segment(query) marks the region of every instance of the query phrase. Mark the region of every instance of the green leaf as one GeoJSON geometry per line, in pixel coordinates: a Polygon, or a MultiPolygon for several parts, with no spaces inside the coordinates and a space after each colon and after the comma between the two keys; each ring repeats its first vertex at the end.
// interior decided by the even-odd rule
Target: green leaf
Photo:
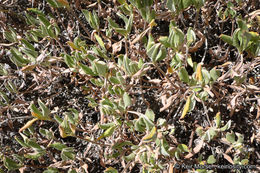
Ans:
{"type": "Polygon", "coordinates": [[[205,139],[209,141],[213,139],[217,134],[217,130],[213,127],[212,127],[208,129],[205,134],[204,139],[205,139]]]}
{"type": "Polygon", "coordinates": [[[48,169],[43,172],[44,173],[59,173],[58,169],[56,168],[49,167],[48,169]]]}
{"type": "Polygon", "coordinates": [[[179,12],[180,9],[176,9],[175,2],[174,0],[167,0],[166,4],[167,8],[173,12],[176,12],[178,10],[179,12]]]}
{"type": "Polygon", "coordinates": [[[120,142],[122,141],[116,143],[111,147],[114,149],[123,150],[124,148],[122,147],[128,145],[132,146],[134,144],[132,142],[128,141],[120,142]]]}
{"type": "Polygon", "coordinates": [[[14,43],[17,41],[17,36],[15,33],[15,35],[11,33],[13,32],[4,31],[3,36],[4,34],[4,38],[8,40],[9,42],[14,43]]]}
{"type": "Polygon", "coordinates": [[[120,80],[116,77],[112,76],[109,78],[109,81],[115,84],[120,84],[120,80]]]}
{"type": "Polygon", "coordinates": [[[204,128],[200,126],[196,128],[196,134],[201,137],[202,137],[204,133],[203,129],[204,128]]]}
{"type": "Polygon", "coordinates": [[[9,104],[9,100],[6,94],[1,90],[0,91],[0,95],[4,101],[8,104],[9,104]]]}
{"type": "Polygon", "coordinates": [[[54,139],[54,133],[53,132],[46,129],[40,128],[39,131],[40,134],[44,136],[48,139],[50,139],[48,140],[54,139]]]}
{"type": "Polygon", "coordinates": [[[15,139],[21,146],[25,147],[29,147],[29,145],[24,142],[24,141],[20,139],[16,136],[15,135],[15,139]]]}
{"type": "Polygon", "coordinates": [[[44,118],[44,120],[50,120],[50,119],[49,115],[51,111],[50,111],[44,103],[38,98],[38,103],[42,111],[44,118]]]}
{"type": "Polygon", "coordinates": [[[156,43],[158,44],[154,44],[147,52],[148,57],[149,56],[153,63],[154,62],[156,61],[156,57],[157,57],[160,45],[160,43],[156,43]]]}
{"type": "Polygon", "coordinates": [[[127,23],[126,24],[126,30],[129,34],[131,32],[133,21],[133,13],[132,13],[129,18],[127,23]]]}
{"type": "Polygon", "coordinates": [[[131,60],[127,57],[126,53],[123,58],[123,66],[126,72],[130,75],[132,74],[131,71],[130,66],[131,60]]]}
{"type": "Polygon", "coordinates": [[[147,117],[152,121],[156,120],[155,119],[155,115],[152,109],[147,109],[145,113],[146,118],[147,117]]]}
{"type": "Polygon", "coordinates": [[[99,128],[101,128],[101,129],[105,130],[113,126],[115,126],[115,123],[108,123],[106,124],[99,124],[99,128]]]}
{"type": "Polygon", "coordinates": [[[161,45],[159,52],[156,57],[155,60],[156,62],[159,61],[163,60],[166,56],[167,55],[167,51],[165,46],[163,45],[161,45]]]}
{"type": "Polygon", "coordinates": [[[27,145],[28,143],[29,147],[30,147],[40,152],[45,150],[37,143],[31,139],[29,139],[25,141],[27,145]]]}
{"type": "Polygon", "coordinates": [[[193,67],[193,62],[191,56],[188,56],[187,61],[188,64],[192,67],[193,67]]]}
{"type": "Polygon", "coordinates": [[[105,77],[108,71],[108,67],[106,63],[103,61],[94,61],[94,65],[96,69],[98,74],[104,77],[105,77]]]}
{"type": "Polygon", "coordinates": [[[244,165],[248,165],[249,161],[248,159],[243,159],[242,161],[241,159],[241,164],[244,165]]]}
{"type": "Polygon", "coordinates": [[[108,19],[109,24],[113,29],[118,28],[119,28],[119,25],[113,21],[109,16],[108,19]]]}
{"type": "Polygon", "coordinates": [[[232,133],[227,133],[226,135],[226,139],[231,143],[233,144],[235,141],[235,136],[234,132],[230,132],[232,133]]]}
{"type": "Polygon", "coordinates": [[[92,76],[96,76],[96,75],[91,68],[81,63],[79,63],[80,68],[82,69],[84,73],[92,76]]]}
{"type": "Polygon", "coordinates": [[[182,31],[178,28],[177,27],[173,27],[170,32],[169,39],[168,37],[168,42],[169,42],[172,48],[179,49],[182,44],[183,44],[184,40],[184,35],[182,31]]]}
{"type": "Polygon", "coordinates": [[[140,132],[144,132],[145,130],[146,124],[144,122],[143,118],[139,118],[138,120],[134,121],[134,126],[136,131],[140,132]]]}
{"type": "Polygon", "coordinates": [[[95,37],[101,47],[105,52],[106,50],[104,43],[102,39],[99,35],[95,34],[94,35],[95,37]]]}
{"type": "Polygon", "coordinates": [[[148,143],[152,141],[154,138],[155,140],[155,138],[157,135],[157,129],[154,125],[152,129],[150,132],[151,133],[149,133],[142,138],[143,143],[148,143]]]}
{"type": "Polygon", "coordinates": [[[95,10],[93,10],[93,12],[91,13],[93,13],[92,17],[93,25],[94,25],[94,29],[99,30],[99,28],[100,22],[97,14],[95,10]]]}
{"type": "Polygon", "coordinates": [[[60,151],[61,151],[65,148],[66,148],[68,147],[64,144],[57,142],[50,145],[50,147],[52,147],[60,151]]]}
{"type": "Polygon", "coordinates": [[[117,0],[121,5],[126,4],[126,0],[117,0]]]}
{"type": "Polygon", "coordinates": [[[233,41],[232,37],[224,34],[221,34],[220,37],[222,40],[231,45],[233,45],[233,41]]]}
{"type": "Polygon", "coordinates": [[[210,80],[211,77],[209,72],[204,68],[202,70],[202,80],[206,83],[204,84],[209,84],[210,80]]]}
{"type": "Polygon", "coordinates": [[[128,33],[126,29],[120,28],[115,28],[116,33],[117,32],[125,37],[127,37],[128,33]]]}
{"type": "Polygon", "coordinates": [[[69,66],[67,67],[74,68],[75,64],[76,65],[74,57],[71,56],[66,54],[64,57],[65,63],[69,66]]]}
{"type": "Polygon", "coordinates": [[[149,49],[150,51],[150,49],[155,43],[153,38],[151,33],[150,35],[149,33],[148,42],[146,47],[147,53],[149,49]]]}
{"type": "Polygon", "coordinates": [[[166,119],[162,118],[158,118],[157,121],[157,126],[166,126],[167,124],[167,123],[166,119]]]}
{"type": "Polygon", "coordinates": [[[11,50],[10,51],[12,55],[12,59],[10,59],[14,61],[13,62],[19,66],[23,66],[30,62],[29,60],[23,58],[22,54],[15,48],[11,47],[11,50]]]}
{"type": "Polygon", "coordinates": [[[27,8],[27,10],[35,13],[42,16],[45,16],[45,14],[41,11],[36,8],[27,8]]]}
{"type": "Polygon", "coordinates": [[[47,1],[52,7],[57,8],[58,8],[58,5],[56,1],[54,0],[47,0],[47,1]]]}
{"type": "Polygon", "coordinates": [[[63,119],[58,116],[59,115],[54,115],[54,119],[60,124],[63,122],[63,119]]]}
{"type": "Polygon", "coordinates": [[[243,143],[244,141],[244,136],[242,134],[236,133],[235,133],[238,138],[237,141],[237,143],[243,143]]]}
{"type": "Polygon", "coordinates": [[[170,157],[170,155],[168,151],[169,146],[168,145],[166,140],[164,139],[162,140],[161,141],[161,145],[160,150],[161,154],[167,157],[170,157]]]}
{"type": "Polygon", "coordinates": [[[17,163],[11,159],[7,157],[3,157],[3,162],[5,167],[9,170],[16,170],[22,167],[22,165],[17,163]]]}
{"type": "Polygon", "coordinates": [[[38,56],[38,52],[24,47],[19,48],[21,49],[21,51],[27,55],[29,60],[32,62],[36,62],[35,61],[38,56]]]}
{"type": "Polygon", "coordinates": [[[233,41],[232,45],[238,49],[240,53],[242,50],[240,45],[240,41],[238,37],[240,36],[241,38],[241,31],[239,28],[235,30],[232,36],[232,41],[233,41]]]}
{"type": "Polygon", "coordinates": [[[46,31],[47,31],[48,36],[54,39],[56,39],[56,34],[55,36],[54,31],[52,27],[54,26],[51,25],[49,26],[48,26],[46,31]]]}
{"type": "Polygon", "coordinates": [[[38,158],[42,156],[46,153],[44,151],[40,152],[34,151],[36,152],[30,153],[28,153],[24,155],[26,157],[24,158],[28,158],[34,160],[40,159],[38,158]]]}
{"type": "Polygon", "coordinates": [[[166,36],[160,36],[159,38],[159,42],[165,46],[166,47],[170,47],[170,44],[168,42],[168,37],[166,36]]]}
{"type": "Polygon", "coordinates": [[[74,169],[70,168],[71,169],[67,172],[70,173],[77,173],[77,171],[76,171],[74,167],[74,169]]]}
{"type": "Polygon", "coordinates": [[[68,41],[66,42],[72,49],[79,50],[81,49],[71,41],[68,41]]]}
{"type": "Polygon", "coordinates": [[[103,172],[106,173],[118,173],[118,172],[115,168],[111,167],[107,167],[109,168],[105,168],[107,169],[103,172]]]}
{"type": "Polygon", "coordinates": [[[246,22],[240,19],[237,19],[237,22],[238,26],[241,30],[242,31],[247,31],[248,29],[246,22]]]}
{"type": "Polygon", "coordinates": [[[30,105],[30,109],[33,116],[40,119],[44,119],[44,116],[43,116],[41,111],[32,103],[30,105]]]}
{"type": "Polygon", "coordinates": [[[69,147],[65,148],[63,148],[61,153],[61,157],[63,161],[74,160],[76,155],[73,151],[73,149],[69,147]]]}
{"type": "Polygon", "coordinates": [[[221,131],[225,131],[229,129],[231,126],[231,120],[229,120],[225,126],[220,129],[221,131]]]}
{"type": "Polygon", "coordinates": [[[189,83],[189,77],[188,73],[184,67],[182,67],[179,72],[179,76],[180,80],[186,83],[189,83]]]}
{"type": "Polygon", "coordinates": [[[210,155],[207,160],[207,163],[209,164],[213,164],[217,161],[216,160],[213,155],[210,155]]]}
{"type": "Polygon", "coordinates": [[[187,37],[186,35],[187,39],[187,42],[188,46],[196,40],[196,35],[194,31],[193,31],[191,27],[190,26],[187,32],[187,37]]]}
{"type": "Polygon", "coordinates": [[[5,76],[7,76],[8,75],[8,71],[6,69],[3,64],[0,63],[0,75],[5,76]]]}
{"type": "Polygon", "coordinates": [[[123,96],[124,106],[126,108],[132,104],[131,99],[131,98],[127,93],[126,91],[123,96]]]}
{"type": "Polygon", "coordinates": [[[214,80],[212,81],[216,81],[219,77],[220,75],[220,71],[215,69],[217,68],[215,66],[214,68],[210,70],[210,77],[214,80]]]}
{"type": "Polygon", "coordinates": [[[97,140],[99,140],[103,138],[108,137],[112,135],[117,126],[113,126],[109,128],[108,128],[102,135],[97,138],[97,140]]]}
{"type": "Polygon", "coordinates": [[[51,25],[48,19],[43,15],[38,15],[39,20],[41,21],[44,26],[45,24],[45,27],[49,27],[51,25]]]}
{"type": "Polygon", "coordinates": [[[188,8],[191,4],[192,6],[193,0],[182,0],[183,8],[183,9],[188,8]]]}
{"type": "Polygon", "coordinates": [[[216,127],[219,128],[221,124],[221,117],[220,112],[218,112],[215,117],[215,119],[216,127]]]}
{"type": "Polygon", "coordinates": [[[179,144],[177,148],[178,148],[183,152],[189,152],[188,146],[184,144],[179,144]]]}
{"type": "Polygon", "coordinates": [[[127,161],[131,161],[135,159],[136,154],[133,152],[131,154],[123,156],[125,157],[123,158],[127,161]]]}

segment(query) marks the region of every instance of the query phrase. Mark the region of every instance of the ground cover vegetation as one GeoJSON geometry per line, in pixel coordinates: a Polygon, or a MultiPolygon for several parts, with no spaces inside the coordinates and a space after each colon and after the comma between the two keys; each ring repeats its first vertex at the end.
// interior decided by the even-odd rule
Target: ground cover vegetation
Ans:
{"type": "Polygon", "coordinates": [[[0,150],[0,172],[42,172],[46,173],[71,172],[104,172],[108,173],[127,172],[239,172],[259,172],[260,158],[260,46],[260,4],[258,0],[99,0],[18,0],[1,0],[0,5],[0,150]]]}

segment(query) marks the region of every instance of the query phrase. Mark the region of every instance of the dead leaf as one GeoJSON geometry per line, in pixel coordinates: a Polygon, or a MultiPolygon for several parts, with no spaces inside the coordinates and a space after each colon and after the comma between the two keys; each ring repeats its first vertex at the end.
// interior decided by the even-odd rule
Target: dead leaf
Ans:
{"type": "Polygon", "coordinates": [[[203,140],[200,140],[196,146],[193,150],[193,151],[195,154],[199,152],[203,146],[204,142],[203,140]]]}
{"type": "Polygon", "coordinates": [[[165,95],[165,97],[161,97],[163,105],[163,106],[164,107],[160,108],[160,112],[161,112],[169,108],[173,103],[176,99],[179,94],[180,93],[176,93],[176,94],[170,97],[166,100],[165,101],[166,97],[165,95]]]}
{"type": "Polygon", "coordinates": [[[19,133],[28,128],[36,121],[39,119],[37,118],[35,118],[31,120],[26,123],[19,131],[19,133]]]}
{"type": "Polygon", "coordinates": [[[44,62],[42,61],[46,58],[46,54],[47,48],[46,49],[42,51],[42,52],[36,59],[37,62],[39,63],[44,62]]]}
{"type": "Polygon", "coordinates": [[[26,72],[31,71],[37,66],[35,65],[26,65],[28,66],[24,66],[21,70],[22,72],[26,72]]]}
{"type": "Polygon", "coordinates": [[[185,159],[189,159],[190,158],[194,155],[198,153],[201,149],[203,147],[204,141],[200,139],[198,143],[194,149],[193,149],[192,153],[187,154],[185,157],[185,159]]]}
{"type": "Polygon", "coordinates": [[[152,79],[148,81],[151,83],[158,84],[161,84],[159,83],[163,80],[157,79],[152,79]]]}
{"type": "Polygon", "coordinates": [[[199,31],[196,32],[196,33],[200,39],[199,41],[195,43],[193,47],[189,48],[189,51],[190,53],[195,52],[204,44],[205,40],[205,36],[199,31]]]}
{"type": "Polygon", "coordinates": [[[246,85],[248,89],[259,91],[260,91],[260,88],[254,85],[246,85]]]}
{"type": "Polygon", "coordinates": [[[250,139],[251,144],[252,144],[255,138],[255,134],[254,132],[250,139]]]}
{"type": "Polygon", "coordinates": [[[132,76],[134,78],[139,78],[142,74],[143,73],[150,69],[150,67],[145,67],[147,68],[143,68],[141,69],[132,76]]]}
{"type": "Polygon", "coordinates": [[[136,37],[131,43],[131,45],[135,44],[137,42],[142,39],[151,28],[150,26],[149,28],[148,28],[136,37]]]}
{"type": "Polygon", "coordinates": [[[60,161],[58,162],[57,162],[53,164],[49,165],[49,167],[61,168],[66,169],[70,167],[71,167],[71,163],[68,161],[60,161]]]}
{"type": "Polygon", "coordinates": [[[173,163],[170,163],[169,167],[169,171],[167,172],[172,173],[173,173],[173,167],[174,169],[173,163]]]}
{"type": "Polygon", "coordinates": [[[224,157],[229,163],[234,164],[234,163],[231,157],[228,155],[224,153],[222,153],[224,157]]]}
{"type": "Polygon", "coordinates": [[[180,120],[183,119],[184,119],[190,108],[191,99],[191,95],[189,96],[188,97],[186,101],[185,105],[183,109],[182,116],[181,114],[180,120]]]}
{"type": "Polygon", "coordinates": [[[226,154],[230,153],[233,148],[231,145],[228,149],[227,147],[227,151],[226,149],[225,153],[226,154]]]}
{"type": "Polygon", "coordinates": [[[230,103],[231,107],[230,115],[231,117],[234,113],[235,107],[236,109],[237,101],[237,97],[241,95],[242,94],[237,94],[231,101],[230,103]]]}
{"type": "Polygon", "coordinates": [[[122,42],[124,40],[122,40],[118,42],[117,42],[112,45],[112,53],[115,54],[118,52],[120,52],[122,48],[122,42]]]}
{"type": "Polygon", "coordinates": [[[222,81],[230,76],[231,72],[231,70],[230,70],[217,79],[218,82],[222,81]]]}
{"type": "MultiPolygon", "coordinates": [[[[167,95],[166,94],[162,94],[164,95],[160,96],[161,101],[164,107],[167,103],[167,95]]],[[[162,107],[160,110],[161,112],[162,107]]]]}
{"type": "Polygon", "coordinates": [[[260,105],[258,105],[257,110],[257,114],[256,119],[257,121],[260,117],[260,105]]]}
{"type": "Polygon", "coordinates": [[[222,64],[223,65],[218,65],[218,67],[224,67],[222,68],[227,67],[233,63],[229,61],[222,64]]]}
{"type": "Polygon", "coordinates": [[[24,173],[26,169],[26,166],[22,166],[24,167],[19,168],[19,172],[22,173],[24,173]]]}
{"type": "Polygon", "coordinates": [[[243,66],[243,56],[241,56],[240,62],[234,66],[234,70],[235,72],[239,72],[240,71],[242,66],[243,66]]]}

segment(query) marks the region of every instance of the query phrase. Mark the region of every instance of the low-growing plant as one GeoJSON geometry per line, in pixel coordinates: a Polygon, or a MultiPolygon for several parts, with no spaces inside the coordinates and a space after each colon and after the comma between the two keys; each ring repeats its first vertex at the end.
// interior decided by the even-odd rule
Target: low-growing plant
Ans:
{"type": "MultiPolygon", "coordinates": [[[[31,98],[29,103],[22,100],[24,93],[29,92],[30,88],[24,91],[11,79],[6,80],[0,90],[0,105],[5,108],[0,113],[6,110],[21,110],[17,103],[21,103],[26,114],[30,114],[30,119],[19,128],[19,134],[14,137],[22,148],[19,152],[12,156],[5,153],[0,153],[0,158],[4,167],[10,171],[27,169],[29,161],[36,161],[41,164],[45,158],[49,157],[51,163],[44,167],[44,172],[59,172],[62,168],[70,172],[88,172],[81,151],[77,151],[75,147],[66,144],[63,140],[71,138],[99,149],[100,163],[107,173],[128,172],[136,165],[141,165],[141,172],[160,172],[167,169],[173,173],[172,163],[182,164],[189,159],[194,159],[193,164],[210,165],[217,164],[223,157],[229,164],[247,165],[250,161],[250,153],[246,147],[243,134],[236,132],[230,119],[224,124],[221,113],[217,113],[214,119],[209,114],[211,103],[222,100],[215,88],[227,85],[219,79],[225,69],[215,65],[206,65],[205,56],[198,61],[193,56],[199,49],[208,44],[207,35],[198,29],[199,14],[206,11],[209,1],[199,0],[172,0],[162,1],[140,0],[119,0],[111,2],[115,8],[103,8],[106,1],[88,2],[72,2],[65,0],[46,0],[49,10],[40,10],[40,8],[28,8],[23,16],[29,28],[21,33],[9,25],[3,33],[3,38],[11,44],[5,50],[21,76],[32,75],[39,88],[34,88],[32,92],[39,89],[46,88],[43,84],[51,85],[54,80],[46,81],[40,78],[46,73],[51,73],[45,78],[67,74],[76,86],[80,85],[82,97],[88,101],[87,107],[98,112],[98,122],[87,127],[86,114],[73,103],[71,107],[64,109],[53,107],[49,99],[31,98]],[[197,125],[189,144],[184,140],[176,139],[179,134],[175,127],[179,124],[187,132],[187,124],[197,125]],[[163,103],[163,110],[169,115],[165,117],[152,105],[154,101],[147,99],[143,94],[152,91],[160,97],[163,103]],[[181,26],[179,20],[183,22],[183,14],[191,9],[195,10],[195,20],[192,27],[181,26]],[[160,19],[167,21],[169,32],[162,36],[154,33],[160,19]],[[207,125],[199,123],[192,124],[191,120],[196,119],[194,115],[201,109],[199,105],[203,105],[201,120],[206,114],[207,125]],[[77,21],[74,25],[78,26],[78,31],[69,27],[63,27],[65,18],[61,18],[61,14],[77,21]],[[211,155],[205,155],[201,150],[206,150],[206,146],[211,149],[211,155]],[[224,153],[216,149],[225,145],[229,147],[224,153]],[[116,168],[113,163],[122,164],[122,169],[116,168]],[[198,143],[194,142],[193,137],[196,133],[198,143]],[[161,14],[160,8],[165,8],[164,12],[161,14]],[[42,127],[43,124],[52,128],[42,127]],[[86,4],[81,8],[80,3],[86,4]],[[19,100],[13,101],[16,96],[19,100]],[[163,16],[168,15],[169,19],[163,16]]],[[[231,35],[221,34],[220,39],[236,48],[243,64],[245,51],[254,58],[259,57],[260,43],[259,34],[251,29],[246,20],[241,17],[237,18],[237,12],[234,3],[229,1],[226,8],[219,8],[218,13],[219,18],[223,21],[227,19],[237,22],[237,27],[231,35]]],[[[237,87],[242,85],[246,79],[246,75],[240,74],[238,68],[232,68],[232,76],[237,87]]],[[[9,76],[8,68],[0,62],[0,76],[9,76]]],[[[215,172],[216,168],[212,170],[202,169],[191,169],[198,172],[215,172]]]]}

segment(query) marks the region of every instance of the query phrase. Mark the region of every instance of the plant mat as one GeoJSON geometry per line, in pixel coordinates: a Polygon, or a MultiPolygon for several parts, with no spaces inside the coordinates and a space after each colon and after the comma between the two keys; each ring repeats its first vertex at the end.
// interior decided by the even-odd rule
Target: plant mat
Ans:
{"type": "Polygon", "coordinates": [[[259,3],[254,0],[241,1],[237,0],[223,1],[179,1],[170,0],[164,1],[120,1],[76,1],[59,0],[11,1],[7,0],[0,4],[1,31],[0,70],[0,171],[5,172],[167,172],[187,171],[216,172],[245,172],[250,169],[236,170],[214,168],[213,170],[189,168],[178,169],[173,165],[193,165],[197,164],[216,165],[253,165],[252,171],[259,172],[260,156],[260,102],[259,98],[260,88],[259,67],[260,69],[259,3]]]}

